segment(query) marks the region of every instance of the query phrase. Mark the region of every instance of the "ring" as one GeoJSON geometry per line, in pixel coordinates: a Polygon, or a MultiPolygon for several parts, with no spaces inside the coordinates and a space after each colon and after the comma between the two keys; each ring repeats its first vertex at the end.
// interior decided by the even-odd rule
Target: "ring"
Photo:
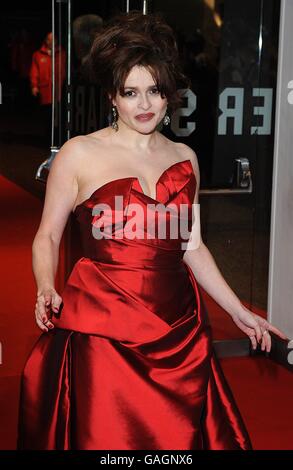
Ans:
{"type": "Polygon", "coordinates": [[[263,335],[268,333],[268,330],[264,330],[262,334],[263,335]]]}

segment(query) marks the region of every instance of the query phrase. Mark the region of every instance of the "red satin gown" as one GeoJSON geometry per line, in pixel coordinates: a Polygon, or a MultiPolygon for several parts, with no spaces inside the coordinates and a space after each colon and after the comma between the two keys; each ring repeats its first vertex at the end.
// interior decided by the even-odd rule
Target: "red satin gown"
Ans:
{"type": "MultiPolygon", "coordinates": [[[[174,163],[162,173],[156,185],[156,200],[145,194],[137,177],[116,178],[99,188],[74,211],[82,233],[84,256],[76,262],[62,294],[63,307],[59,318],[54,318],[55,328],[47,333],[42,333],[29,356],[23,372],[19,416],[18,449],[161,450],[181,450],[204,449],[220,450],[251,449],[250,440],[238,409],[213,350],[210,325],[196,280],[191,270],[183,260],[184,250],[181,245],[182,239],[155,238],[151,239],[105,238],[98,240],[92,236],[93,215],[92,208],[99,203],[106,203],[113,208],[115,195],[123,195],[123,208],[130,203],[139,204],[145,211],[147,204],[188,204],[188,208],[192,207],[196,186],[196,179],[190,160],[174,163]]],[[[127,216],[120,212],[122,224],[127,221],[127,216]]]]}

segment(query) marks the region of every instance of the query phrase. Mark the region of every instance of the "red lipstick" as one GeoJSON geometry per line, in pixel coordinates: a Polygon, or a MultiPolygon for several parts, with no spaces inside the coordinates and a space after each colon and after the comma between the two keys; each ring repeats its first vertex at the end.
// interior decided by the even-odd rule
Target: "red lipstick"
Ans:
{"type": "Polygon", "coordinates": [[[151,120],[154,115],[154,113],[148,113],[144,114],[140,114],[134,117],[138,120],[142,122],[145,122],[151,120]]]}

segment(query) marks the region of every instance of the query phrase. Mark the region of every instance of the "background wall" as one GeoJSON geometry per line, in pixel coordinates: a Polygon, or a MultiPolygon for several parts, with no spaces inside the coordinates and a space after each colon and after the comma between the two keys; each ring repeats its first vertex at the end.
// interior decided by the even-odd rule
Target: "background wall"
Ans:
{"type": "Polygon", "coordinates": [[[284,331],[289,337],[293,339],[293,317],[292,313],[293,297],[293,214],[293,134],[292,130],[293,122],[293,59],[292,48],[293,32],[292,28],[293,20],[293,0],[281,0],[281,10],[279,44],[279,59],[277,85],[277,96],[275,126],[275,147],[273,179],[270,256],[269,279],[268,313],[270,321],[284,331]]]}

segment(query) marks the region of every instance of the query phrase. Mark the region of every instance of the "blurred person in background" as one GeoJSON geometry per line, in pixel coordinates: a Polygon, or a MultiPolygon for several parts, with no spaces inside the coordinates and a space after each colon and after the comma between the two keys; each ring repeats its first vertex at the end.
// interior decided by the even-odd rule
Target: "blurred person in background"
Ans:
{"type": "MultiPolygon", "coordinates": [[[[52,32],[49,32],[46,36],[44,41],[41,47],[33,53],[32,62],[30,70],[30,77],[31,91],[33,96],[38,98],[41,107],[45,130],[45,138],[50,140],[51,130],[51,118],[53,97],[52,70],[52,60],[53,38],[52,32]]],[[[64,49],[57,43],[57,39],[55,36],[55,99],[57,103],[61,100],[62,92],[62,87],[65,81],[66,61],[66,57],[64,49]]]]}

